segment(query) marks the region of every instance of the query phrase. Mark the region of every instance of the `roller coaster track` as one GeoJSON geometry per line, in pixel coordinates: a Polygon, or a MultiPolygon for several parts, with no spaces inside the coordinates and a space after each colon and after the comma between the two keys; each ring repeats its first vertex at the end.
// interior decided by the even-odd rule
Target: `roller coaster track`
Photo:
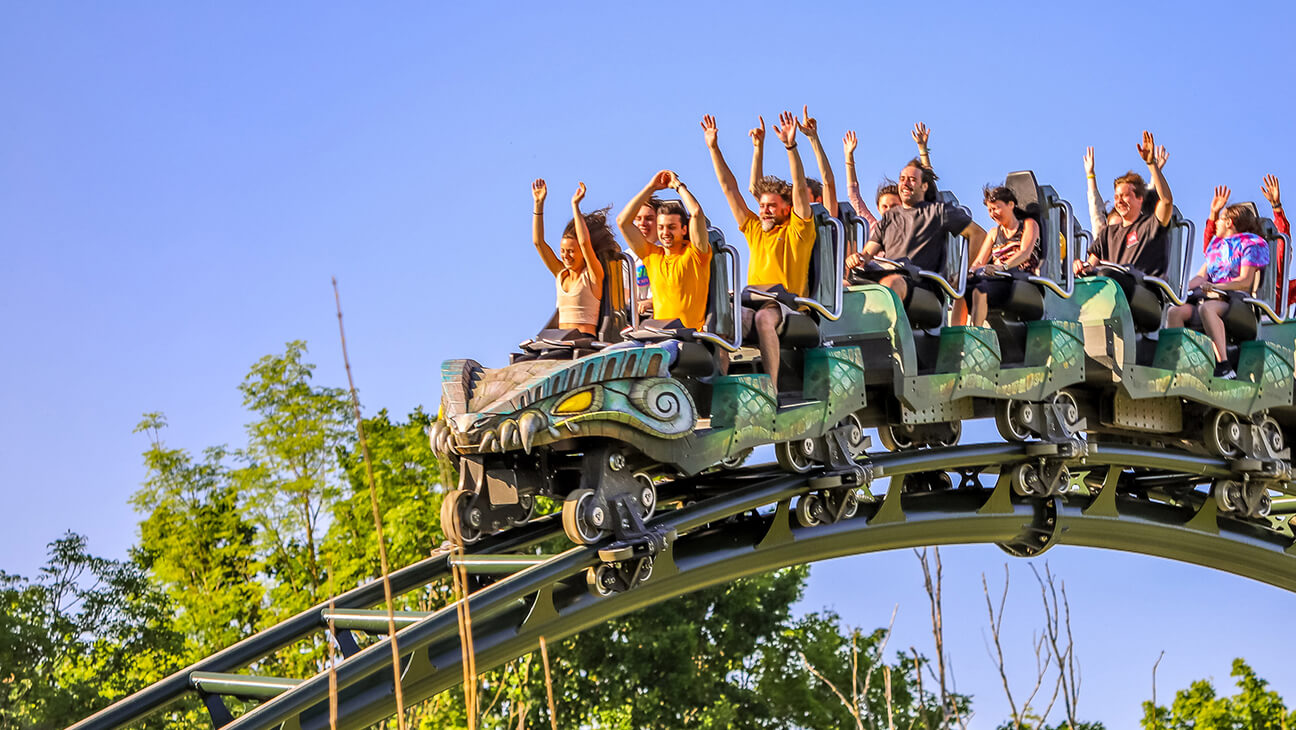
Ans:
{"type": "MultiPolygon", "coordinates": [[[[1296,548],[1287,518],[1273,517],[1267,525],[1217,513],[1216,501],[1198,487],[1232,472],[1225,461],[1171,452],[1092,444],[1068,462],[1073,471],[1091,475],[1060,497],[1024,498],[1012,493],[1009,467],[1035,458],[1045,445],[1000,443],[883,454],[871,459],[878,474],[891,478],[884,495],[866,496],[854,518],[804,527],[792,516],[792,499],[841,480],[818,472],[794,475],[759,467],[703,476],[694,485],[717,495],[658,515],[650,523],[679,531],[673,547],[658,556],[647,583],[604,597],[588,590],[584,574],[600,562],[597,545],[576,547],[543,559],[514,554],[563,533],[555,518],[546,517],[500,535],[463,558],[466,567],[489,572],[522,568],[468,596],[478,672],[534,651],[541,636],[554,642],[619,616],[698,590],[787,566],[850,555],[929,545],[993,543],[1016,555],[1035,555],[1059,543],[1151,555],[1207,567],[1296,591],[1296,548]],[[916,475],[934,472],[968,476],[951,488],[915,492],[916,475]],[[991,487],[969,475],[999,472],[991,487]]],[[[328,728],[329,679],[326,672],[301,681],[232,673],[283,647],[326,629],[329,607],[324,603],[194,664],[72,726],[77,730],[126,727],[194,691],[204,698],[216,726],[226,728],[328,728]],[[235,719],[225,709],[222,695],[265,701],[235,719]]],[[[451,688],[462,681],[460,636],[453,604],[433,613],[397,613],[403,691],[407,706],[451,688]]],[[[391,652],[385,637],[360,651],[347,630],[337,640],[350,655],[336,666],[339,728],[364,728],[396,712],[391,652]]],[[[338,628],[385,634],[385,616],[360,610],[382,602],[382,583],[375,581],[337,597],[332,614],[338,628]]],[[[403,593],[449,576],[451,556],[443,552],[392,574],[393,593],[403,593]]]]}

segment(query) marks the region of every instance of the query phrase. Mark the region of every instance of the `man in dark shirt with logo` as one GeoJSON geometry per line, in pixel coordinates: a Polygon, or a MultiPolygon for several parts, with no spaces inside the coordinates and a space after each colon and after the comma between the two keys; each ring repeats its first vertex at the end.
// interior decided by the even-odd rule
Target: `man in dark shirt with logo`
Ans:
{"type": "Polygon", "coordinates": [[[1169,234],[1174,208],[1172,194],[1161,170],[1156,161],[1156,149],[1152,133],[1144,131],[1142,143],[1137,148],[1147,166],[1158,197],[1154,210],[1146,214],[1143,210],[1146,187],[1143,177],[1131,171],[1116,179],[1114,185],[1114,210],[1120,219],[1109,224],[1097,234],[1087,251],[1087,261],[1076,260],[1074,266],[1077,274],[1093,273],[1093,267],[1103,260],[1125,266],[1151,276],[1164,277],[1167,271],[1170,238],[1169,234]]]}
{"type": "MultiPolygon", "coordinates": [[[[946,255],[946,234],[958,234],[968,238],[975,254],[985,239],[985,231],[960,207],[936,201],[936,175],[916,159],[909,162],[899,174],[898,189],[901,204],[888,210],[873,228],[868,241],[861,252],[854,253],[846,260],[849,267],[857,267],[880,255],[896,260],[907,260],[922,270],[943,274],[946,255]]],[[[899,273],[883,275],[878,282],[891,289],[906,303],[910,293],[910,281],[899,273]]],[[[925,282],[913,282],[922,286],[930,286],[925,282]]]]}

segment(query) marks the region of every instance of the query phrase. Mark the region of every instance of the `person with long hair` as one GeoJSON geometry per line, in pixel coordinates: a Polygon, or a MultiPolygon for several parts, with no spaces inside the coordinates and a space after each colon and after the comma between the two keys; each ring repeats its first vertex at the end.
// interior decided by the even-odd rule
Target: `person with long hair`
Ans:
{"type": "Polygon", "coordinates": [[[1039,226],[1037,221],[1024,215],[1012,190],[1005,186],[986,186],[983,191],[987,212],[996,225],[986,235],[987,245],[982,246],[979,254],[972,264],[972,281],[974,285],[968,296],[970,300],[970,323],[975,326],[984,325],[990,307],[1001,306],[1011,294],[1012,279],[995,274],[1017,270],[1035,274],[1039,265],[1039,226]]]}
{"type": "Polygon", "coordinates": [[[1167,327],[1181,327],[1190,320],[1195,310],[1199,314],[1203,328],[1213,343],[1216,357],[1215,377],[1231,378],[1236,374],[1227,361],[1224,317],[1231,306],[1245,306],[1241,299],[1255,291],[1260,273],[1269,262],[1268,244],[1260,234],[1260,222],[1250,206],[1243,204],[1227,205],[1231,191],[1225,186],[1217,186],[1212,200],[1209,220],[1214,224],[1215,235],[1206,246],[1206,262],[1188,284],[1189,288],[1201,293],[1189,298],[1198,301],[1173,307],[1168,311],[1167,327]]]}
{"type": "Polygon", "coordinates": [[[557,256],[546,241],[544,234],[544,203],[547,196],[547,187],[544,179],[537,179],[531,184],[534,202],[533,217],[533,242],[542,260],[555,279],[559,329],[575,329],[590,335],[597,335],[604,270],[598,253],[609,253],[618,247],[606,222],[606,209],[586,215],[581,214],[580,205],[586,193],[585,183],[580,182],[572,198],[573,220],[564,228],[557,256]]]}

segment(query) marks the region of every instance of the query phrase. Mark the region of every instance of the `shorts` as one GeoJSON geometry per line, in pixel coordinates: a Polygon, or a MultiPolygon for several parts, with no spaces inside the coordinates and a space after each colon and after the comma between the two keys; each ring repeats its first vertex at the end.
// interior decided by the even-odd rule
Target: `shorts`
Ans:
{"type": "Polygon", "coordinates": [[[772,300],[762,303],[761,307],[751,307],[744,304],[741,311],[742,321],[742,333],[744,338],[749,337],[752,333],[754,326],[754,320],[757,309],[761,308],[774,306],[778,308],[780,315],[778,326],[781,326],[787,316],[796,311],[780,302],[772,300]]]}

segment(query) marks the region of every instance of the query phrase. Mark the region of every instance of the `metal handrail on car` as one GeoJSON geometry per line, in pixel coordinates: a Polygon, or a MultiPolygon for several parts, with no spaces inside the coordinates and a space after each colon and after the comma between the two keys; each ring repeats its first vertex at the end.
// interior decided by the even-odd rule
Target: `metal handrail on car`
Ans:
{"type": "MultiPolygon", "coordinates": [[[[967,274],[966,267],[961,267],[958,289],[941,275],[918,268],[918,276],[935,282],[953,299],[962,298],[966,292],[966,282],[967,274]]],[[[875,256],[871,260],[889,265],[900,271],[906,270],[904,263],[881,256],[875,256]]]]}
{"type": "Polygon", "coordinates": [[[635,272],[635,259],[631,253],[623,250],[619,252],[619,257],[625,264],[622,273],[622,284],[626,299],[629,304],[631,326],[637,328],[639,324],[638,308],[635,296],[636,291],[635,272]]]}
{"type": "Polygon", "coordinates": [[[841,221],[834,217],[828,215],[827,219],[834,229],[835,234],[834,249],[834,269],[835,275],[834,300],[832,310],[827,309],[823,304],[812,298],[806,297],[794,297],[794,301],[799,305],[808,306],[830,321],[835,321],[841,317],[843,302],[843,297],[841,280],[845,265],[845,226],[841,221]]]}

